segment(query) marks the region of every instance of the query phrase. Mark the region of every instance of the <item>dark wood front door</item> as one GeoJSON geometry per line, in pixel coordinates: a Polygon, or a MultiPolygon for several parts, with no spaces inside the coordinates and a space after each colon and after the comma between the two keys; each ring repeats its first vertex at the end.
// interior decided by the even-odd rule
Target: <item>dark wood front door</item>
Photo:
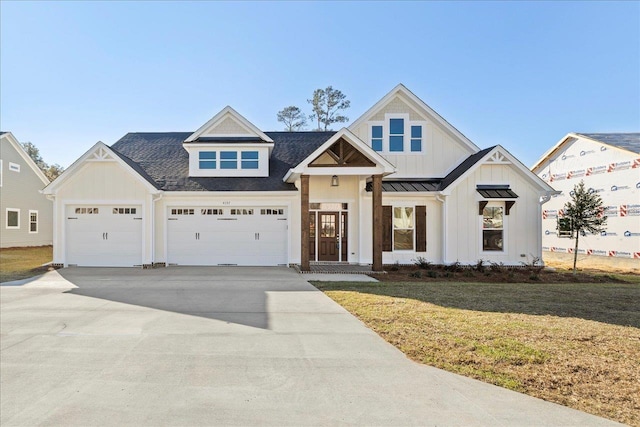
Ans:
{"type": "Polygon", "coordinates": [[[317,215],[318,227],[317,231],[318,241],[318,261],[339,261],[339,212],[318,212],[317,215]]]}

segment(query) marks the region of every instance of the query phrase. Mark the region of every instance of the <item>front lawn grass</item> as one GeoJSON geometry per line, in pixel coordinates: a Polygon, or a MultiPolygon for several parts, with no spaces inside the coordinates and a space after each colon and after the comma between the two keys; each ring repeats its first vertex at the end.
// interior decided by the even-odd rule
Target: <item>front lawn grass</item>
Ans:
{"type": "Polygon", "coordinates": [[[52,246],[42,246],[40,247],[8,248],[0,249],[0,282],[5,282],[27,278],[44,273],[51,267],[41,265],[52,261],[52,246]]]}
{"type": "Polygon", "coordinates": [[[636,282],[618,282],[613,283],[577,283],[545,284],[431,282],[393,283],[312,282],[320,289],[413,360],[631,425],[640,425],[640,285],[636,282]]]}

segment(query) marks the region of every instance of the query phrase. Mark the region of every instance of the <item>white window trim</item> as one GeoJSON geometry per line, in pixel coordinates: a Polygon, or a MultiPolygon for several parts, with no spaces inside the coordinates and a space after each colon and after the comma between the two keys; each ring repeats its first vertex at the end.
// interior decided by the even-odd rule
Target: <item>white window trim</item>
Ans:
{"type": "Polygon", "coordinates": [[[20,229],[20,209],[14,208],[6,208],[5,217],[5,221],[6,229],[20,229]],[[17,212],[18,214],[18,222],[17,226],[9,226],[8,216],[9,212],[17,212]]]}
{"type": "Polygon", "coordinates": [[[39,231],[39,214],[37,210],[29,210],[29,217],[28,215],[29,223],[28,230],[29,234],[37,234],[39,231]],[[31,226],[32,222],[31,219],[31,215],[35,213],[36,215],[36,222],[35,220],[36,227],[36,231],[31,231],[31,226]]]}
{"type": "Polygon", "coordinates": [[[9,162],[9,170],[13,172],[18,172],[18,174],[21,170],[21,168],[20,164],[15,163],[11,162],[9,162]]]}
{"type": "Polygon", "coordinates": [[[494,251],[488,250],[484,250],[483,241],[484,241],[483,234],[484,230],[483,225],[483,221],[484,215],[479,215],[479,225],[480,229],[479,238],[480,254],[489,256],[492,255],[501,255],[507,253],[507,220],[509,216],[506,214],[506,210],[505,201],[501,200],[499,201],[493,200],[495,201],[489,201],[485,207],[502,207],[503,211],[503,215],[502,238],[503,238],[502,249],[501,251],[496,250],[494,251]]]}
{"type": "Polygon", "coordinates": [[[418,155],[426,153],[426,143],[427,137],[428,121],[422,120],[410,121],[410,114],[404,113],[386,113],[384,121],[371,121],[367,122],[368,139],[367,143],[372,149],[372,126],[382,126],[383,130],[382,141],[382,151],[377,152],[384,155],[418,155]],[[404,119],[403,151],[390,151],[390,119],[404,119]],[[421,151],[411,151],[411,126],[422,126],[421,151]]]}

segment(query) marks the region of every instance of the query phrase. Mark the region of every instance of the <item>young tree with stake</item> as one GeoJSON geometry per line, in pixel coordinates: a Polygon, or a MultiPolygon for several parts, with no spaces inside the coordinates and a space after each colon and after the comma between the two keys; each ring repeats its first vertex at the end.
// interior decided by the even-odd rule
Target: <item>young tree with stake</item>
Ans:
{"type": "Polygon", "coordinates": [[[568,224],[571,228],[571,235],[575,240],[573,268],[573,274],[576,275],[576,266],[580,235],[585,236],[587,232],[592,233],[600,233],[606,229],[607,217],[603,214],[602,199],[597,193],[588,191],[584,186],[584,181],[581,180],[579,184],[575,185],[571,197],[571,201],[567,202],[564,207],[564,218],[568,220],[568,224]]]}

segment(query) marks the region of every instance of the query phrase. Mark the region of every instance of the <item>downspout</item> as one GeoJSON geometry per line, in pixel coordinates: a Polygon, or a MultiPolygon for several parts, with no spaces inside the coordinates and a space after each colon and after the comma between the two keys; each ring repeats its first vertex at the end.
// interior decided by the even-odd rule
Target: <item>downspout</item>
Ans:
{"type": "MultiPolygon", "coordinates": [[[[58,217],[58,213],[57,211],[58,207],[55,199],[56,199],[55,195],[51,194],[46,194],[45,197],[53,203],[52,213],[53,213],[52,221],[53,225],[52,235],[53,257],[52,264],[56,264],[55,260],[59,258],[57,252],[60,248],[58,234],[60,228],[57,223],[58,217]]],[[[39,191],[42,193],[42,190],[39,191]]]]}
{"type": "Polygon", "coordinates": [[[442,231],[441,229],[442,237],[442,263],[447,264],[446,258],[447,250],[447,213],[446,196],[440,194],[436,196],[436,200],[442,204],[441,214],[442,218],[442,231]]]}
{"type": "MultiPolygon", "coordinates": [[[[165,193],[160,192],[152,196],[151,211],[151,237],[150,235],[151,241],[151,265],[153,266],[155,263],[155,235],[156,231],[155,226],[155,203],[161,199],[165,193]]],[[[165,265],[166,267],[166,262],[165,265]]]]}

